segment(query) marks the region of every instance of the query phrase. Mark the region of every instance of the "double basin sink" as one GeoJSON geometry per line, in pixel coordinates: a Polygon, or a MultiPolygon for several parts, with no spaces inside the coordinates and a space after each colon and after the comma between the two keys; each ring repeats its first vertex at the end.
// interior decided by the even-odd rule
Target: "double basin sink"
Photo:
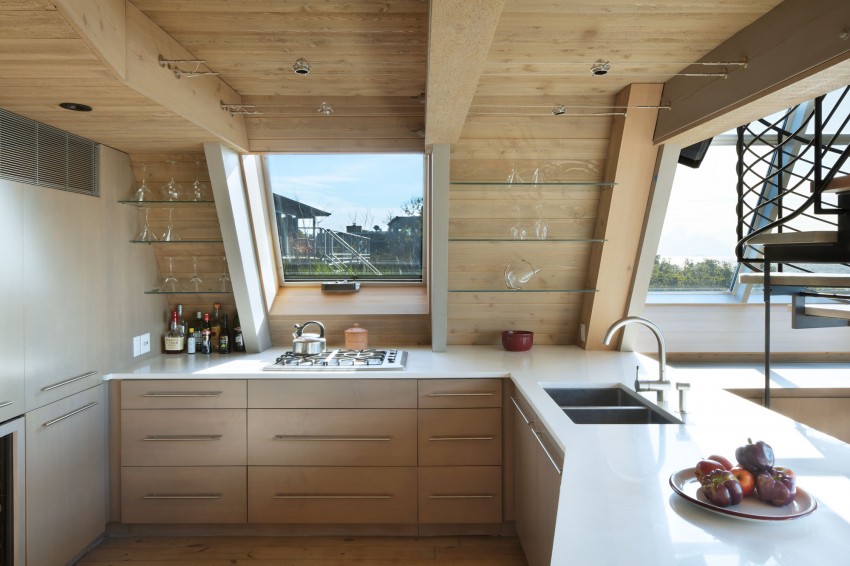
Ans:
{"type": "Polygon", "coordinates": [[[682,424],[682,421],[658,407],[633,391],[622,385],[613,385],[600,387],[567,387],[545,388],[546,392],[575,424],[682,424]]]}

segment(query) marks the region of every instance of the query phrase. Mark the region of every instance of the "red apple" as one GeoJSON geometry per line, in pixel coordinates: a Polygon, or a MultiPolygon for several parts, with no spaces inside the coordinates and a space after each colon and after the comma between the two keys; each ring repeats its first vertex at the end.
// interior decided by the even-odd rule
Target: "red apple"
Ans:
{"type": "Polygon", "coordinates": [[[695,467],[695,474],[698,480],[702,481],[703,477],[712,471],[716,469],[720,470],[725,471],[724,465],[716,461],[708,459],[703,459],[698,462],[695,467]]]}
{"type": "Polygon", "coordinates": [[[722,456],[714,454],[716,455],[711,455],[706,459],[718,462],[723,465],[726,470],[732,470],[733,467],[735,467],[730,460],[722,456]]]}
{"type": "Polygon", "coordinates": [[[730,470],[741,486],[742,492],[745,497],[750,495],[754,492],[756,484],[755,483],[755,478],[751,472],[737,465],[730,470]]]}

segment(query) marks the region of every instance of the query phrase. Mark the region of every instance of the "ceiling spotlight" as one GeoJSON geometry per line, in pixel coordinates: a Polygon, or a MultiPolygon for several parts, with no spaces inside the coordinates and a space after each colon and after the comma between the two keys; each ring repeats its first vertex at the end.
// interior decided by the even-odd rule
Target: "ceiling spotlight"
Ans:
{"type": "Polygon", "coordinates": [[[58,105],[62,108],[69,110],[81,112],[89,112],[93,110],[91,106],[84,104],[80,103],[68,102],[63,102],[58,105]]]}
{"type": "Polygon", "coordinates": [[[591,72],[593,76],[603,76],[607,74],[610,70],[610,62],[600,59],[595,61],[591,67],[591,72]]]}
{"type": "Polygon", "coordinates": [[[552,109],[552,114],[556,116],[559,116],[565,114],[567,110],[564,106],[559,104],[552,109]]]}
{"type": "Polygon", "coordinates": [[[291,68],[296,74],[305,75],[309,74],[311,70],[310,64],[303,58],[298,58],[295,62],[291,68]]]}
{"type": "Polygon", "coordinates": [[[320,105],[317,111],[322,114],[326,116],[330,116],[334,111],[333,107],[327,102],[323,101],[320,105]]]}

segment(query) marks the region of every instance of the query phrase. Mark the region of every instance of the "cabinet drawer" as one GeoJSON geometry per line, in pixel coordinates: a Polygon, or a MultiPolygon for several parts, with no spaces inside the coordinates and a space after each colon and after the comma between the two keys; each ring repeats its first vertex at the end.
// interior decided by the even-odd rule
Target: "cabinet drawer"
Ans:
{"type": "Polygon", "coordinates": [[[245,380],[126,380],[121,383],[121,401],[123,409],[163,409],[186,408],[245,408],[247,404],[247,386],[245,380]]]}
{"type": "Polygon", "coordinates": [[[501,408],[482,408],[480,409],[423,409],[418,412],[418,450],[420,466],[462,465],[501,465],[502,459],[501,408]]]}
{"type": "Polygon", "coordinates": [[[374,379],[345,379],[263,380],[251,380],[248,385],[248,400],[250,408],[416,408],[416,380],[374,379]]]}
{"type": "Polygon", "coordinates": [[[245,523],[247,515],[246,490],[246,466],[234,467],[135,467],[122,469],[122,523],[245,523]]]}
{"type": "Polygon", "coordinates": [[[416,441],[417,411],[413,409],[248,409],[248,462],[253,465],[374,466],[415,466],[417,456],[416,441]]]}
{"type": "Polygon", "coordinates": [[[487,407],[502,407],[502,379],[487,379],[435,379],[419,380],[418,385],[419,408],[464,408],[487,407]]]}
{"type": "Polygon", "coordinates": [[[248,520],[252,523],[331,523],[335,524],[366,523],[380,524],[415,523],[417,518],[417,504],[416,500],[417,476],[415,467],[372,468],[368,467],[248,467],[248,520]]]}
{"type": "Polygon", "coordinates": [[[123,410],[121,414],[121,457],[123,466],[205,466],[246,465],[246,411],[242,409],[187,409],[183,410],[123,410]]]}
{"type": "Polygon", "coordinates": [[[418,468],[419,508],[418,518],[420,523],[499,523],[502,519],[502,468],[498,466],[470,466],[468,467],[446,467],[418,468]]]}

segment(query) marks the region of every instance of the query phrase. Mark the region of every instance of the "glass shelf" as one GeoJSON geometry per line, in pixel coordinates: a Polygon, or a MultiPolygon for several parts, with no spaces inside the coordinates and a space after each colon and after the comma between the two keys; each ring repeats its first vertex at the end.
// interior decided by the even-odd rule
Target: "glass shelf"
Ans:
{"type": "Polygon", "coordinates": [[[232,291],[207,290],[199,291],[187,291],[163,292],[157,289],[146,291],[144,291],[144,294],[149,295],[233,295],[232,291]]]}
{"type": "Polygon", "coordinates": [[[170,241],[163,241],[157,240],[153,241],[143,240],[130,240],[130,243],[137,244],[169,245],[192,244],[222,244],[224,240],[198,239],[182,239],[184,240],[170,241]]]}
{"type": "Polygon", "coordinates": [[[145,201],[127,200],[119,200],[118,203],[138,207],[161,208],[167,208],[175,206],[194,205],[211,205],[216,204],[214,200],[191,201],[185,200],[172,201],[164,200],[149,200],[145,201]]]}
{"type": "Polygon", "coordinates": [[[599,291],[595,289],[506,289],[451,289],[447,291],[450,293],[512,293],[516,294],[527,293],[595,293],[599,291]]]}
{"type": "Polygon", "coordinates": [[[501,242],[524,243],[544,243],[549,242],[572,243],[603,243],[608,241],[604,239],[582,238],[549,238],[540,240],[532,238],[528,238],[523,240],[507,238],[449,238],[448,242],[501,242]]]}
{"type": "Polygon", "coordinates": [[[541,182],[537,183],[531,182],[518,182],[496,181],[489,182],[479,181],[450,181],[450,185],[461,186],[491,186],[510,187],[514,186],[521,187],[533,187],[537,186],[544,187],[580,187],[584,186],[589,187],[612,187],[617,184],[613,182],[583,182],[579,181],[563,182],[541,182]]]}

